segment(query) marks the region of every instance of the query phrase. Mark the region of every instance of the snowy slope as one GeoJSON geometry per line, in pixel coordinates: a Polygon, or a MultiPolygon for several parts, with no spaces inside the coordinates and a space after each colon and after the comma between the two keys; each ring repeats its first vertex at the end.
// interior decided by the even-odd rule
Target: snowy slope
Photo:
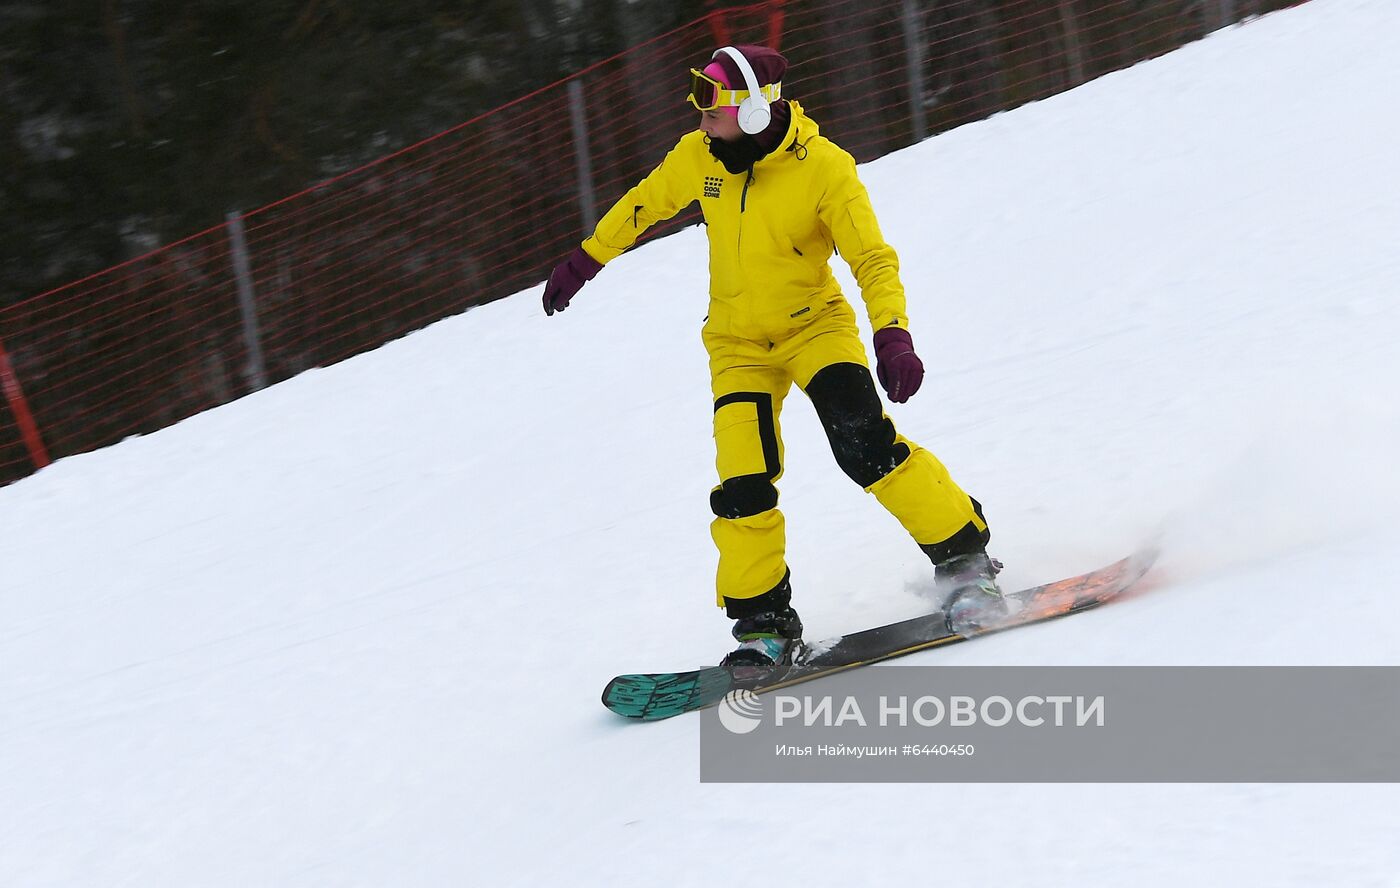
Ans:
{"type": "MultiPolygon", "coordinates": [[[[712,605],[710,400],[698,326],[705,311],[704,236],[696,228],[641,248],[608,268],[561,318],[544,319],[535,289],[148,436],[62,462],[0,494],[0,885],[712,885],[757,878],[804,884],[1400,886],[1399,790],[1390,786],[700,786],[695,719],[636,727],[608,716],[596,697],[616,672],[703,664],[726,650],[728,625],[712,605]]],[[[904,433],[932,448],[986,505],[1010,586],[1051,579],[1107,562],[1160,531],[1167,554],[1143,593],[1103,611],[912,658],[958,664],[1394,664],[1400,623],[1400,479],[1396,475],[1399,294],[1400,5],[1391,0],[1314,0],[1057,97],[935,139],[862,168],[888,238],[901,252],[915,339],[931,372],[920,395],[890,411],[904,433]]],[[[789,459],[783,488],[799,607],[815,637],[919,612],[930,569],[896,524],[836,470],[809,405],[795,392],[783,417],[789,459]]]]}

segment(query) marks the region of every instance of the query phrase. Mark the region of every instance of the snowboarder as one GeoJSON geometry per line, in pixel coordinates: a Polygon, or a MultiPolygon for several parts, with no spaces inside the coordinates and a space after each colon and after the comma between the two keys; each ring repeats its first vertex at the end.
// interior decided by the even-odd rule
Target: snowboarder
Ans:
{"type": "Polygon", "coordinates": [[[931,560],[951,628],[966,634],[987,626],[1006,609],[995,578],[999,565],[985,553],[990,534],[980,504],[961,490],[935,455],[897,433],[876,391],[854,315],[828,265],[834,248],[848,263],[860,287],[874,334],[876,374],[890,401],[903,404],[919,390],[925,370],[913,347],[896,253],[884,240],[852,156],[824,137],[796,101],[781,97],[787,60],[772,48],[751,45],[718,49],[703,70],[692,69],[689,100],[701,113],[699,129],[683,136],[660,164],[611,208],[584,242],[553,269],[542,296],[546,315],[565,309],[581,287],[653,225],[698,200],[707,224],[710,280],[709,314],[702,331],[711,373],[719,484],[711,491],[712,537],[719,551],[717,602],[735,622],[732,635],[741,643],[722,662],[740,686],[768,680],[789,667],[801,641],[802,624],[791,604],[791,575],[785,559],[785,529],[775,484],[784,469],[779,409],[794,382],[812,401],[840,468],[898,519],[931,560]]]}

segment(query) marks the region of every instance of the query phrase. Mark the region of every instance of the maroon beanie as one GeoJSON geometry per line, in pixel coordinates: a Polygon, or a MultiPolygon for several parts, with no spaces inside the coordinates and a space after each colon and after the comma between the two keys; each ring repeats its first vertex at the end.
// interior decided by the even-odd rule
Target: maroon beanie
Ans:
{"type": "MultiPolygon", "coordinates": [[[[775,50],[762,45],[739,45],[735,47],[745,58],[753,69],[760,88],[781,81],[786,71],[788,63],[785,57],[775,50]]],[[[746,81],[734,60],[726,53],[721,53],[712,60],[721,66],[732,89],[747,89],[746,81]]]]}

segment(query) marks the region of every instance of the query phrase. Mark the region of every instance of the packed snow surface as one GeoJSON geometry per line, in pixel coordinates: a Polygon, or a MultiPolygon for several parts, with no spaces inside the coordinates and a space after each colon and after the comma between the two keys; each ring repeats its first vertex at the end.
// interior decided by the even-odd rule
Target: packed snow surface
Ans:
{"type": "MultiPolygon", "coordinates": [[[[1400,886],[1400,790],[1390,785],[700,785],[695,717],[637,726],[606,713],[597,696],[612,674],[712,664],[731,644],[713,601],[711,402],[699,327],[706,310],[705,237],[693,228],[624,256],[588,285],[564,316],[543,317],[538,287],[148,436],[62,462],[0,492],[0,878],[8,886],[724,885],[761,879],[795,885],[1400,886]]],[[[930,373],[915,400],[889,409],[902,432],[933,450],[986,506],[1009,587],[1097,568],[1160,533],[1165,555],[1138,593],[1101,611],[910,658],[920,664],[1395,664],[1398,658],[1400,298],[1400,5],[1391,0],[1313,0],[1028,107],[949,133],[862,167],[887,237],[900,251],[915,341],[930,373]]],[[[837,470],[809,405],[794,391],[783,414],[788,464],[783,486],[796,600],[813,638],[921,613],[931,568],[893,520],[837,470]]]]}

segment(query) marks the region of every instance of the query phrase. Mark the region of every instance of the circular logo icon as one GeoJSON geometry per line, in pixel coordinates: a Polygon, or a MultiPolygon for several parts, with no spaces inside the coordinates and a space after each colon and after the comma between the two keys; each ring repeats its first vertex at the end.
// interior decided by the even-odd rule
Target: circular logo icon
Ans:
{"type": "Polygon", "coordinates": [[[730,733],[741,734],[750,733],[758,727],[762,719],[762,702],[755,692],[745,689],[736,689],[727,693],[719,705],[718,714],[721,723],[730,733]]]}

